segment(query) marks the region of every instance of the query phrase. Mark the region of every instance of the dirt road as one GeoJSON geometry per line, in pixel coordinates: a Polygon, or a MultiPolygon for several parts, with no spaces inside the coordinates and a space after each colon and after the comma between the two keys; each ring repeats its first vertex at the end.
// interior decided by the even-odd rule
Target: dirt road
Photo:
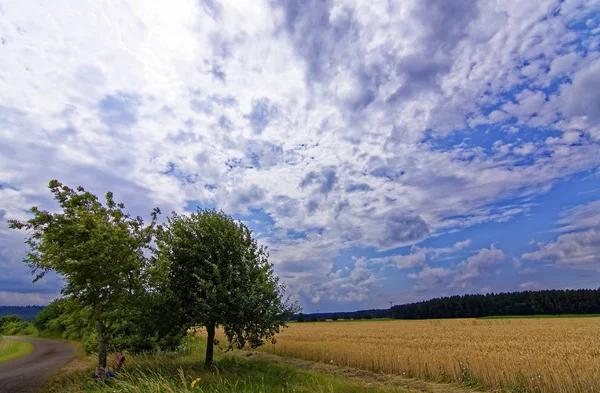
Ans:
{"type": "Polygon", "coordinates": [[[0,392],[5,393],[31,393],[36,392],[53,373],[57,371],[68,361],[72,358],[75,353],[75,348],[69,344],[57,341],[41,339],[13,337],[13,338],[28,342],[34,345],[34,350],[29,354],[20,358],[0,364],[0,392]]]}

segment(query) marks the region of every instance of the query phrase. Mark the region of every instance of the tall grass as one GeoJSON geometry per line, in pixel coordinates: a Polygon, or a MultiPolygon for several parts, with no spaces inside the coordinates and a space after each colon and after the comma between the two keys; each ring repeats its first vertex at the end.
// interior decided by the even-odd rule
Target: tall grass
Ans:
{"type": "Polygon", "coordinates": [[[452,382],[471,387],[502,389],[523,392],[600,392],[600,318],[560,318],[559,319],[453,320],[392,321],[352,323],[341,322],[321,323],[294,323],[279,336],[276,345],[269,344],[261,349],[276,354],[360,368],[371,371],[394,374],[441,382],[452,382]]]}
{"type": "Polygon", "coordinates": [[[292,366],[277,364],[262,360],[255,360],[236,357],[217,355],[213,368],[205,371],[203,362],[205,347],[205,342],[193,336],[176,352],[166,352],[127,357],[124,369],[116,378],[111,379],[109,385],[98,384],[93,377],[94,360],[90,357],[81,359],[79,367],[65,371],[51,380],[43,392],[50,393],[65,393],[92,392],[173,393],[196,392],[200,393],[235,392],[245,393],[254,392],[270,393],[315,392],[359,392],[407,392],[407,390],[391,386],[373,387],[359,381],[350,380],[342,377],[302,370],[292,366]]]}
{"type": "Polygon", "coordinates": [[[25,355],[33,351],[33,346],[29,343],[22,341],[11,339],[4,338],[0,335],[0,363],[15,359],[25,355]]]}

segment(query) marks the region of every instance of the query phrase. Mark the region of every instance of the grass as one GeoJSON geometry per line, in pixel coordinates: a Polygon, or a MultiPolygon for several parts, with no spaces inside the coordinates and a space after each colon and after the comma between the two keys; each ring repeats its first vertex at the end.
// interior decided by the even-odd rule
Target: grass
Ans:
{"type": "Polygon", "coordinates": [[[218,355],[211,370],[205,370],[202,365],[206,342],[196,337],[191,337],[178,352],[152,354],[128,357],[123,371],[106,386],[96,383],[93,377],[94,357],[79,355],[64,371],[50,380],[43,391],[47,393],[80,392],[142,392],[146,393],[159,392],[181,393],[186,392],[210,393],[223,392],[259,392],[263,393],[312,392],[368,392],[372,393],[387,392],[413,392],[415,391],[393,386],[374,386],[363,381],[298,368],[290,365],[278,364],[265,360],[247,359],[243,357],[218,355]]]}
{"type": "Polygon", "coordinates": [[[27,342],[22,341],[13,339],[5,338],[0,338],[0,363],[1,363],[16,359],[26,355],[33,351],[33,345],[27,342]]]}
{"type": "Polygon", "coordinates": [[[268,344],[260,350],[279,355],[362,369],[378,373],[393,374],[432,381],[457,383],[469,387],[526,392],[600,392],[600,321],[596,318],[528,318],[492,320],[473,319],[364,322],[360,324],[347,322],[327,323],[293,323],[280,334],[276,345],[268,344]]]}

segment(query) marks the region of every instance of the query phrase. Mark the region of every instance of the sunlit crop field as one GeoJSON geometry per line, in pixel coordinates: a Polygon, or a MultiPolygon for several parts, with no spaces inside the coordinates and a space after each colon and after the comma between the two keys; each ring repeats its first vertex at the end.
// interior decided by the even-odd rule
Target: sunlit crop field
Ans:
{"type": "Polygon", "coordinates": [[[540,392],[600,392],[600,318],[565,318],[561,319],[530,319],[484,320],[465,319],[449,320],[344,322],[293,323],[279,335],[277,343],[265,345],[261,350],[277,354],[359,368],[384,373],[391,373],[443,382],[456,382],[471,386],[540,392]]]}

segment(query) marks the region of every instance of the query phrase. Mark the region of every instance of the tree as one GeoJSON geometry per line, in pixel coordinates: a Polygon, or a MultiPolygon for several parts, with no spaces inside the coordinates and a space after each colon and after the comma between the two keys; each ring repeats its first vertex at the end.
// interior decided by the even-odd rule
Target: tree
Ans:
{"type": "Polygon", "coordinates": [[[373,319],[373,315],[372,314],[367,312],[368,313],[364,313],[363,316],[364,319],[373,319]]]}
{"type": "Polygon", "coordinates": [[[339,319],[339,315],[337,314],[333,314],[331,317],[331,318],[333,321],[337,321],[339,319]]]}
{"type": "Polygon", "coordinates": [[[305,322],[305,317],[303,313],[299,313],[297,317],[297,322],[305,322]]]}
{"type": "Polygon", "coordinates": [[[247,227],[224,213],[200,208],[196,213],[185,215],[172,214],[165,226],[160,228],[157,244],[160,258],[168,273],[171,294],[176,303],[178,317],[186,328],[199,325],[205,327],[208,334],[205,364],[208,368],[213,360],[215,329],[221,325],[230,344],[239,348],[248,345],[253,348],[261,346],[267,338],[274,342],[274,337],[298,309],[297,304],[289,304],[289,298],[284,298],[284,286],[280,284],[269,261],[266,248],[259,246],[247,227]]]}
{"type": "Polygon", "coordinates": [[[18,323],[22,321],[20,317],[16,315],[7,315],[0,318],[0,327],[1,329],[4,325],[8,325],[10,323],[18,323]]]}
{"type": "Polygon", "coordinates": [[[357,313],[354,314],[353,317],[354,320],[359,320],[363,318],[363,315],[362,314],[357,312],[357,313]]]}
{"type": "Polygon", "coordinates": [[[319,320],[317,316],[315,315],[311,315],[310,321],[313,322],[318,322],[319,320]]]}
{"type": "Polygon", "coordinates": [[[89,311],[97,332],[98,364],[102,371],[106,367],[107,345],[114,324],[125,319],[130,312],[138,312],[139,298],[146,294],[150,265],[143,252],[149,250],[159,209],[153,209],[151,225],[145,225],[141,217],[133,218],[123,211],[125,205],[114,202],[112,192],[107,192],[105,206],[94,195],[80,187],[74,190],[55,180],[51,180],[49,187],[62,211],[53,213],[32,207],[33,217],[25,222],[10,220],[10,228],[30,231],[26,244],[31,248],[24,259],[35,275],[34,283],[51,270],[65,278],[65,286],[61,292],[72,297],[89,311]]]}

